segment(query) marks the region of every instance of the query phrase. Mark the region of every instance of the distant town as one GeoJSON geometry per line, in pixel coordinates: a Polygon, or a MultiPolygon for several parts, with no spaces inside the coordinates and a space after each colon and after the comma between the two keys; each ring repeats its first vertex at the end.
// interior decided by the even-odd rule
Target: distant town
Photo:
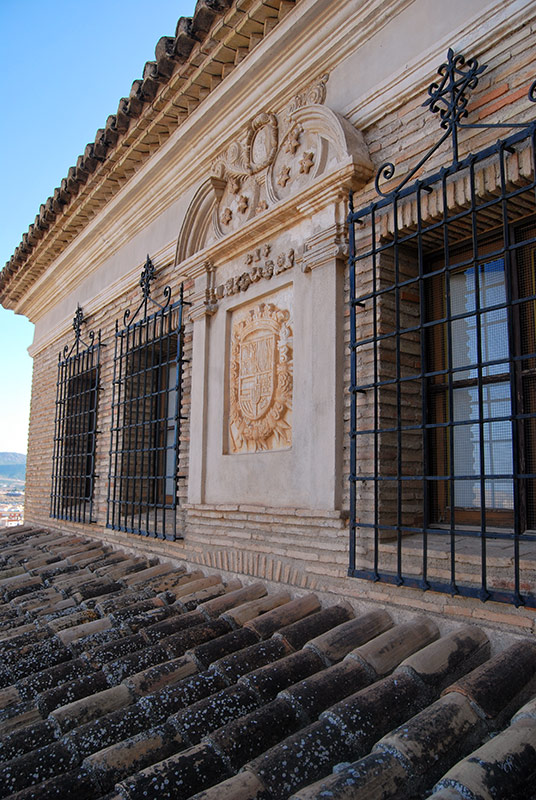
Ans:
{"type": "Polygon", "coordinates": [[[24,520],[25,475],[26,467],[26,456],[20,453],[0,452],[0,527],[12,527],[22,524],[24,520]]]}

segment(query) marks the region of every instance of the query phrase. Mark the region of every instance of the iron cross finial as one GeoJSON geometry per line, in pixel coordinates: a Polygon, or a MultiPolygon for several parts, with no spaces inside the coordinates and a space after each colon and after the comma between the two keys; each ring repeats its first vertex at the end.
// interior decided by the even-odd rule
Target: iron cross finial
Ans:
{"type": "Polygon", "coordinates": [[[433,82],[428,89],[429,98],[422,105],[429,106],[431,113],[439,113],[441,120],[441,128],[448,128],[458,124],[467,114],[468,97],[465,92],[476,88],[481,74],[487,69],[487,65],[480,66],[476,59],[471,58],[466,61],[462,54],[455,55],[453,49],[449,48],[447,55],[447,61],[440,65],[437,71],[442,78],[441,82],[433,82]]]}
{"type": "Polygon", "coordinates": [[[78,303],[73,322],[72,326],[75,333],[75,341],[80,340],[81,334],[81,327],[84,322],[84,319],[82,309],[78,303]]]}

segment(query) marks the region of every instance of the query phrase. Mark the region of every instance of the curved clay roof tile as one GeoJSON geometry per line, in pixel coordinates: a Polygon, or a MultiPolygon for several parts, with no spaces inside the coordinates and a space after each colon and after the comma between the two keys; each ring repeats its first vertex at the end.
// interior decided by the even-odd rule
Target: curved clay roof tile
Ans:
{"type": "Polygon", "coordinates": [[[76,180],[76,170],[74,166],[71,166],[68,170],[66,181],[66,187],[70,194],[72,199],[78,194],[79,188],[78,184],[76,180]]]}
{"type": "Polygon", "coordinates": [[[131,117],[137,117],[141,113],[143,106],[143,100],[141,94],[141,89],[143,81],[137,78],[132,84],[128,100],[128,112],[131,117]]]}
{"type": "Polygon", "coordinates": [[[31,223],[28,229],[28,239],[31,243],[33,247],[36,244],[39,239],[39,235],[35,228],[35,227],[34,223],[31,223]]]}
{"type": "Polygon", "coordinates": [[[200,33],[202,36],[208,32],[218,13],[213,4],[210,0],[198,0],[192,21],[192,34],[197,37],[200,33]]]}
{"type": "MultiPolygon", "coordinates": [[[[88,167],[96,159],[99,161],[103,161],[107,155],[108,145],[105,140],[104,134],[105,132],[103,128],[99,128],[96,132],[93,148],[93,158],[88,160],[88,167]]],[[[96,163],[95,166],[89,171],[93,171],[96,167],[96,163]]]]}
{"type": "Polygon", "coordinates": [[[112,147],[116,144],[119,137],[119,133],[115,125],[116,116],[111,114],[107,119],[103,132],[103,140],[108,147],[112,147]]]}
{"type": "Polygon", "coordinates": [[[115,118],[115,124],[116,128],[119,132],[123,133],[127,131],[130,124],[129,106],[129,102],[128,98],[122,97],[119,102],[117,112],[115,118]]]}
{"type": "Polygon", "coordinates": [[[49,196],[45,203],[45,209],[47,217],[50,221],[54,221],[56,217],[57,211],[55,205],[53,196],[49,196]]]}
{"type": "Polygon", "coordinates": [[[183,62],[187,60],[197,40],[192,34],[192,20],[189,18],[181,17],[178,22],[176,30],[175,44],[174,51],[179,61],[183,62]]]}
{"type": "Polygon", "coordinates": [[[154,99],[161,83],[165,81],[165,76],[159,74],[157,64],[157,62],[146,62],[144,67],[143,80],[141,87],[141,94],[144,100],[148,100],[150,101],[154,99]]]}
{"type": "Polygon", "coordinates": [[[75,169],[75,176],[78,183],[85,183],[87,180],[91,171],[89,168],[92,162],[88,160],[88,168],[84,164],[84,156],[80,155],[77,160],[77,163],[75,169]]]}
{"type": "Polygon", "coordinates": [[[41,204],[38,216],[36,219],[38,220],[38,226],[42,229],[46,230],[50,226],[46,216],[46,211],[45,204],[41,204]]]}
{"type": "Polygon", "coordinates": [[[173,37],[164,36],[159,39],[155,49],[155,57],[159,73],[163,75],[167,78],[171,77],[177,63],[174,50],[175,42],[175,38],[173,37]]]}

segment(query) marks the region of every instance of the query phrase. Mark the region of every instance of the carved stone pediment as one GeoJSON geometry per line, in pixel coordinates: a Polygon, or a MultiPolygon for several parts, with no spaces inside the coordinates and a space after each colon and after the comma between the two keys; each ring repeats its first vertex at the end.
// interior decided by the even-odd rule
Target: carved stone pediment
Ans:
{"type": "Polygon", "coordinates": [[[218,202],[216,212],[213,218],[214,231],[217,238],[221,238],[240,227],[248,220],[267,208],[264,187],[266,172],[276,155],[278,147],[279,124],[275,114],[262,112],[252,119],[244,136],[233,142],[213,164],[213,172],[224,182],[224,189],[218,202]]]}
{"type": "Polygon", "coordinates": [[[301,195],[319,179],[349,168],[358,182],[364,183],[373,175],[373,168],[363,136],[344,117],[322,105],[326,92],[327,74],[296,96],[281,113],[261,112],[252,117],[245,131],[216,158],[212,165],[212,175],[198,191],[186,215],[179,239],[178,254],[180,260],[238,230],[248,221],[271,210],[281,202],[301,195]]]}

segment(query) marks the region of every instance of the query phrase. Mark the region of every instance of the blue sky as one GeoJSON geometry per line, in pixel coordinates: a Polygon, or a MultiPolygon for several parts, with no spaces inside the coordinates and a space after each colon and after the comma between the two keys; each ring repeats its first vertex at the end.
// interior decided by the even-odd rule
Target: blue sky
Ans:
{"type": "MultiPolygon", "coordinates": [[[[43,203],[63,178],[109,115],[115,113],[120,97],[128,95],[132,81],[141,77],[145,61],[154,59],[154,48],[161,35],[173,35],[179,16],[191,16],[195,0],[157,0],[151,4],[144,0],[110,0],[105,4],[91,4],[67,0],[0,0],[0,56],[2,99],[0,115],[0,172],[2,187],[0,194],[0,269],[4,266],[43,203]]],[[[32,362],[26,350],[33,338],[33,325],[24,318],[0,307],[0,451],[26,452],[32,362]]]]}

